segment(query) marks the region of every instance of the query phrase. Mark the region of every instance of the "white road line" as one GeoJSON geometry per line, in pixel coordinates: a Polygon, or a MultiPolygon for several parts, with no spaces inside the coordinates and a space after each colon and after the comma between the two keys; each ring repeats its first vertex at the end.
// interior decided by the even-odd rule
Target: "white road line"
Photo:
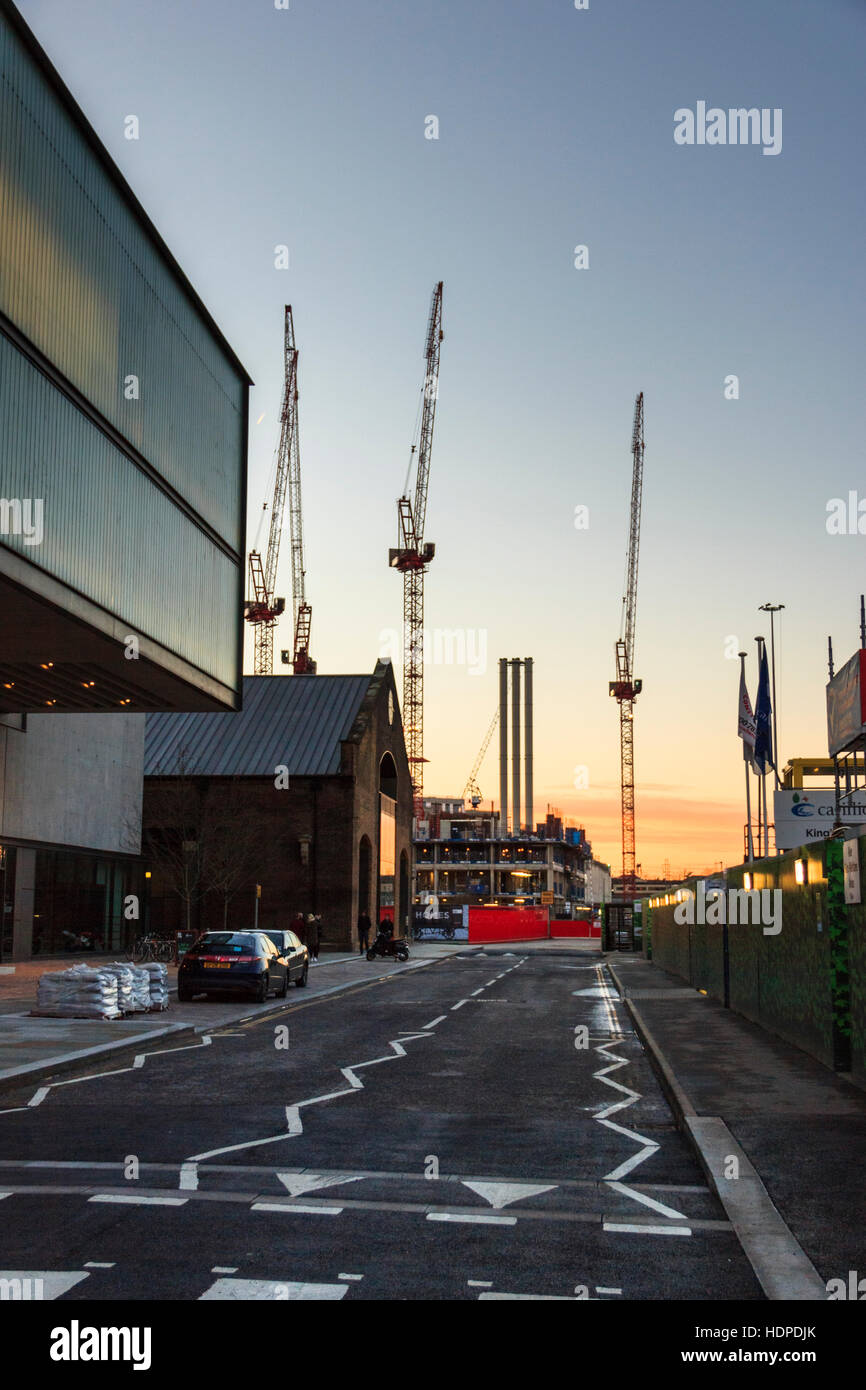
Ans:
{"type": "Polygon", "coordinates": [[[452,1012],[461,1007],[467,1002],[469,1002],[468,999],[463,999],[459,1001],[454,1005],[450,1007],[452,1012]]]}
{"type": "Polygon", "coordinates": [[[595,1292],[601,1294],[622,1295],[622,1289],[618,1288],[599,1286],[595,1286],[595,1292]]]}
{"type": "Polygon", "coordinates": [[[435,1221],[474,1224],[517,1225],[517,1217],[511,1217],[469,1213],[465,1214],[447,1213],[434,1213],[427,1213],[426,1220],[435,1221]]]}
{"type": "Polygon", "coordinates": [[[348,1287],[344,1284],[320,1284],[273,1280],[231,1279],[219,1279],[200,1296],[199,1301],[231,1300],[258,1301],[281,1300],[306,1301],[339,1300],[345,1296],[348,1287]]]}
{"type": "Polygon", "coordinates": [[[57,1299],[90,1276],[82,1270],[72,1271],[22,1270],[0,1270],[0,1277],[4,1282],[8,1280],[28,1281],[28,1289],[27,1299],[43,1300],[48,1301],[57,1299]],[[29,1289],[34,1282],[38,1287],[31,1293],[29,1289]]]}
{"type": "Polygon", "coordinates": [[[230,1275],[236,1273],[238,1267],[213,1266],[211,1272],[215,1274],[223,1274],[230,1275]]]}
{"type": "Polygon", "coordinates": [[[467,1280],[468,1287],[492,1288],[494,1282],[490,1281],[471,1280],[467,1280]]]}
{"type": "Polygon", "coordinates": [[[497,982],[498,977],[494,977],[491,981],[487,982],[482,988],[486,989],[487,988],[492,987],[493,984],[497,982]]]}
{"type": "Polygon", "coordinates": [[[608,1222],[603,1222],[604,1231],[650,1235],[666,1235],[691,1236],[692,1232],[688,1226],[658,1226],[608,1222]]]}
{"type": "Polygon", "coordinates": [[[200,1042],[169,1049],[155,1049],[150,1052],[135,1055],[132,1066],[119,1068],[86,1076],[68,1078],[37,1089],[26,1105],[0,1110],[0,1115],[14,1113],[41,1104],[51,1090],[61,1086],[72,1085],[93,1080],[118,1076],[142,1067],[149,1056],[155,1056],[183,1050],[191,1050],[211,1045],[210,1035],[205,1035],[200,1042]]]}
{"type": "Polygon", "coordinates": [[[189,1199],[184,1198],[157,1196],[143,1196],[116,1194],[100,1194],[89,1197],[88,1201],[93,1202],[138,1205],[159,1205],[178,1206],[186,1204],[189,1199]]]}
{"type": "Polygon", "coordinates": [[[472,992],[470,997],[474,997],[483,992],[483,991],[486,986],[484,986],[472,992]]]}
{"type": "Polygon", "coordinates": [[[436,1026],[447,1018],[447,1014],[443,1014],[430,1022],[426,1025],[423,1026],[425,1030],[430,1029],[436,1026]]]}
{"type": "Polygon", "coordinates": [[[184,1190],[198,1190],[198,1165],[194,1162],[186,1162],[181,1165],[179,1183],[179,1189],[184,1190]]]}
{"type": "Polygon", "coordinates": [[[364,1277],[363,1275],[351,1273],[339,1273],[337,1277],[341,1280],[352,1281],[361,1281],[364,1277]]]}
{"type": "Polygon", "coordinates": [[[342,1213],[343,1207],[316,1206],[278,1202],[271,1203],[258,1201],[252,1204],[251,1210],[322,1215],[338,1215],[342,1213]]]}
{"type": "Polygon", "coordinates": [[[7,1190],[3,1190],[5,1191],[0,1192],[0,1200],[3,1200],[4,1198],[12,1196],[14,1192],[7,1190]]]}
{"type": "Polygon", "coordinates": [[[573,1296],[555,1295],[545,1295],[522,1293],[496,1292],[487,1292],[479,1295],[479,1301],[590,1301],[588,1300],[580,1300],[573,1296]]]}
{"type": "Polygon", "coordinates": [[[83,1268],[90,1268],[109,1269],[115,1267],[115,1262],[106,1262],[86,1261],[83,1268]]]}
{"type": "Polygon", "coordinates": [[[682,1220],[683,1214],[643,1193],[629,1187],[617,1181],[609,1181],[607,1185],[612,1189],[630,1197],[655,1211],[660,1215],[682,1220]]]}

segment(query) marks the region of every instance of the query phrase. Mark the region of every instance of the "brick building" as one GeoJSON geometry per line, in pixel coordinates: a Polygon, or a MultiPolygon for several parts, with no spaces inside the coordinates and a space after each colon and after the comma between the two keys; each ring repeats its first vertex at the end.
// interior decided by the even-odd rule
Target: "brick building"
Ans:
{"type": "Polygon", "coordinates": [[[257,918],[262,928],[288,927],[297,911],[322,915],[322,949],[345,949],[357,942],[356,919],[364,907],[375,922],[380,914],[393,915],[403,931],[409,915],[412,791],[392,665],[379,661],[372,676],[244,676],[242,712],[226,714],[159,714],[148,717],[145,748],[144,849],[150,868],[149,922],[156,930],[250,928],[257,918]]]}

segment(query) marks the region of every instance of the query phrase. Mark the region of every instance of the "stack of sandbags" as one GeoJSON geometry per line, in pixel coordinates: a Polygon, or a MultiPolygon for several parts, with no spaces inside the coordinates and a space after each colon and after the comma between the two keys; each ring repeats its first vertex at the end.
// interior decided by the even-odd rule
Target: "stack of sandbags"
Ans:
{"type": "Polygon", "coordinates": [[[150,1005],[150,989],[149,976],[145,967],[125,962],[116,962],[102,967],[116,976],[118,983],[118,1006],[123,1014],[130,1014],[149,1011],[150,1005]]]}
{"type": "Polygon", "coordinates": [[[149,1010],[154,1011],[162,1011],[168,1008],[167,966],[160,962],[151,962],[141,968],[148,974],[149,1002],[149,1010]]]}
{"type": "Polygon", "coordinates": [[[38,980],[36,1008],[30,1012],[38,1016],[107,1019],[119,1018],[121,1011],[118,1005],[118,979],[108,970],[79,965],[63,971],[43,973],[38,980]]]}

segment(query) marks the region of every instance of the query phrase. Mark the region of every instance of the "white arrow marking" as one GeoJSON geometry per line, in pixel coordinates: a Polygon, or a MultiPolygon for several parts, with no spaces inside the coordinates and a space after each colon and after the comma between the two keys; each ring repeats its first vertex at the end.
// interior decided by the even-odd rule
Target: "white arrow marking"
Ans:
{"type": "Polygon", "coordinates": [[[559,1184],[538,1185],[534,1184],[481,1182],[464,1181],[462,1184],[475,1192],[485,1200],[495,1209],[500,1209],[516,1201],[555,1189],[559,1184]]]}
{"type": "MultiPolygon", "coordinates": [[[[0,1279],[7,1280],[31,1281],[27,1286],[27,1298],[50,1300],[56,1299],[88,1277],[88,1273],[84,1271],[74,1271],[64,1272],[39,1270],[31,1271],[0,1270],[0,1279]],[[39,1280],[38,1292],[30,1293],[32,1282],[39,1280]]],[[[26,1290],[22,1289],[22,1295],[26,1290]]]]}

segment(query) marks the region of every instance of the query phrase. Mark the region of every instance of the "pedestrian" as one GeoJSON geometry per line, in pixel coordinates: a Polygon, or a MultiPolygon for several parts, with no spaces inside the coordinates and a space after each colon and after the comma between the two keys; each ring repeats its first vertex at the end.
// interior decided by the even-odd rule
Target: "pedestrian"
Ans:
{"type": "Polygon", "coordinates": [[[320,930],[319,929],[319,918],[312,913],[309,913],[306,920],[306,943],[309,951],[312,964],[318,964],[320,930]]]}
{"type": "Polygon", "coordinates": [[[358,925],[359,953],[364,954],[369,946],[369,936],[372,926],[371,920],[368,913],[365,911],[358,916],[358,925]]]}
{"type": "Polygon", "coordinates": [[[290,930],[298,937],[302,944],[306,944],[306,923],[303,913],[298,911],[291,922],[290,930]]]}

